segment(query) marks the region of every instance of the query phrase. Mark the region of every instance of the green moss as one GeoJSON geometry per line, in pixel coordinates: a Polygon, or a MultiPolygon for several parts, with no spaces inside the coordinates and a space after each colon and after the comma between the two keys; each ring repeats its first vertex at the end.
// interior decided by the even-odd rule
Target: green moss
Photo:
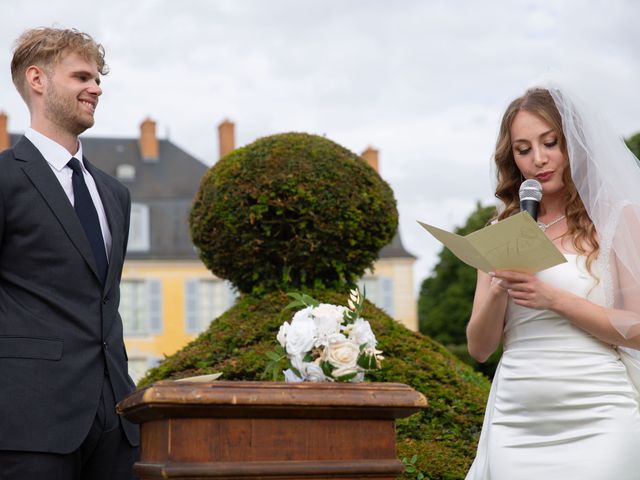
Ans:
{"type": "MultiPolygon", "coordinates": [[[[424,411],[397,422],[398,442],[398,454],[400,458],[418,455],[417,466],[430,479],[463,479],[474,455],[489,387],[487,380],[455,357],[439,344],[426,337],[408,330],[379,309],[367,302],[363,315],[370,322],[385,356],[384,367],[367,378],[372,381],[397,382],[408,384],[425,395],[430,405],[424,411]]],[[[225,380],[260,380],[267,360],[263,353],[274,348],[277,330],[284,320],[290,320],[292,312],[282,310],[290,299],[282,292],[273,292],[264,296],[244,295],[231,309],[214,321],[206,331],[176,354],[168,358],[141,380],[140,387],[157,380],[220,372],[225,380]]],[[[307,292],[321,301],[336,304],[346,304],[345,293],[323,290],[307,292]]]]}

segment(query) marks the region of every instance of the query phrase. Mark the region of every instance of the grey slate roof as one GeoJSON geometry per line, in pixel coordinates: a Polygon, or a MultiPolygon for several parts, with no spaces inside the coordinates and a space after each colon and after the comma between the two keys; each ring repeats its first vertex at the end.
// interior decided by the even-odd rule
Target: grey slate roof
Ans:
{"type": "Polygon", "coordinates": [[[401,238],[399,230],[398,230],[391,242],[381,249],[379,256],[379,258],[417,258],[407,251],[404,247],[401,238]]]}
{"type": "MultiPolygon", "coordinates": [[[[188,220],[192,200],[208,167],[168,140],[159,140],[159,159],[155,161],[142,160],[137,138],[106,138],[81,136],[84,156],[93,164],[115,178],[118,165],[127,164],[135,168],[136,176],[134,180],[121,180],[130,190],[133,202],[146,204],[149,208],[150,250],[146,252],[128,251],[127,259],[185,260],[198,258],[190,238],[188,220]]],[[[404,249],[399,231],[390,243],[381,250],[379,258],[416,258],[404,249]]],[[[11,134],[10,139],[12,146],[22,136],[11,134]]]]}
{"type": "Polygon", "coordinates": [[[190,238],[188,222],[189,213],[193,197],[199,186],[201,179],[208,167],[168,140],[159,140],[159,159],[151,161],[142,159],[137,138],[113,138],[81,137],[84,152],[88,160],[110,175],[115,176],[118,165],[126,164],[134,166],[136,174],[133,180],[121,180],[129,189],[134,202],[149,205],[149,230],[150,250],[146,252],[128,251],[127,259],[194,259],[198,258],[190,238]]]}

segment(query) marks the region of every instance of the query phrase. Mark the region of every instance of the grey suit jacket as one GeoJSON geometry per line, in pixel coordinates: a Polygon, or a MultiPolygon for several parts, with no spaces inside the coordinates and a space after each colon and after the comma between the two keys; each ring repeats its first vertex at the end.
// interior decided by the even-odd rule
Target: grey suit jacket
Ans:
{"type": "MultiPolygon", "coordinates": [[[[107,280],[104,286],[100,283],[91,249],[72,205],[46,161],[30,141],[23,136],[14,147],[0,153],[0,450],[12,450],[68,453],[79,447],[89,431],[98,406],[103,380],[107,374],[118,402],[136,387],[128,376],[122,322],[118,313],[120,281],[127,244],[130,210],[130,196],[128,190],[116,180],[84,161],[94,179],[105,209],[112,237],[107,280]]],[[[137,425],[121,420],[130,444],[137,445],[140,440],[137,425]]]]}

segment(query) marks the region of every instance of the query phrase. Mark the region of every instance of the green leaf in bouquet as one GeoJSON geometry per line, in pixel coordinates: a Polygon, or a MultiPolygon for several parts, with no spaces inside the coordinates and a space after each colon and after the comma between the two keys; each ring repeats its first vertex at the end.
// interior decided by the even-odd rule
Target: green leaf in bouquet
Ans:
{"type": "Polygon", "coordinates": [[[265,354],[270,360],[275,361],[279,361],[281,357],[280,355],[273,351],[268,351],[270,352],[266,352],[265,354]]]}
{"type": "Polygon", "coordinates": [[[307,352],[304,357],[303,360],[303,362],[309,363],[313,362],[313,358],[310,352],[307,352]]]}
{"type": "Polygon", "coordinates": [[[282,366],[281,361],[272,361],[268,362],[262,375],[260,376],[263,378],[269,378],[273,381],[284,380],[284,375],[282,371],[283,370],[282,366]]]}
{"type": "Polygon", "coordinates": [[[270,378],[275,381],[284,379],[284,375],[282,372],[289,362],[285,349],[278,343],[272,351],[265,352],[265,356],[269,359],[261,376],[263,378],[270,378]]]}
{"type": "Polygon", "coordinates": [[[320,303],[315,299],[307,294],[303,293],[293,292],[288,292],[286,295],[294,299],[294,300],[285,307],[285,310],[298,307],[317,307],[320,303]]]}
{"type": "Polygon", "coordinates": [[[292,309],[305,306],[303,302],[299,301],[292,301],[283,309],[285,310],[292,309]]]}
{"type": "Polygon", "coordinates": [[[354,311],[348,310],[344,312],[343,316],[343,320],[346,325],[354,323],[358,316],[354,311]]]}
{"type": "Polygon", "coordinates": [[[314,298],[306,294],[302,294],[302,298],[305,305],[313,307],[318,307],[320,304],[320,302],[314,298]]]}
{"type": "Polygon", "coordinates": [[[357,360],[357,365],[367,370],[371,370],[377,368],[377,363],[374,355],[368,354],[360,354],[357,360]]]}
{"type": "Polygon", "coordinates": [[[336,381],[341,382],[347,382],[351,380],[357,376],[357,372],[354,372],[352,373],[340,376],[335,378],[336,381]]]}
{"type": "Polygon", "coordinates": [[[304,378],[303,377],[299,370],[292,366],[289,367],[294,374],[300,378],[304,378]]]}
{"type": "Polygon", "coordinates": [[[325,376],[330,377],[331,377],[334,368],[329,362],[325,361],[320,361],[320,366],[325,376]]]}

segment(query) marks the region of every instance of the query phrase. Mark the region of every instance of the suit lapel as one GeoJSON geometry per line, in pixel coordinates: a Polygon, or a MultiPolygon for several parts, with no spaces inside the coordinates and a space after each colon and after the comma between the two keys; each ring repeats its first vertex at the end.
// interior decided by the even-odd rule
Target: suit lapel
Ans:
{"type": "Polygon", "coordinates": [[[94,273],[98,278],[94,257],[82,226],[69,200],[55,175],[37,148],[24,136],[14,147],[14,152],[16,159],[24,162],[22,169],[42,196],[66,232],[71,241],[94,273]]]}

